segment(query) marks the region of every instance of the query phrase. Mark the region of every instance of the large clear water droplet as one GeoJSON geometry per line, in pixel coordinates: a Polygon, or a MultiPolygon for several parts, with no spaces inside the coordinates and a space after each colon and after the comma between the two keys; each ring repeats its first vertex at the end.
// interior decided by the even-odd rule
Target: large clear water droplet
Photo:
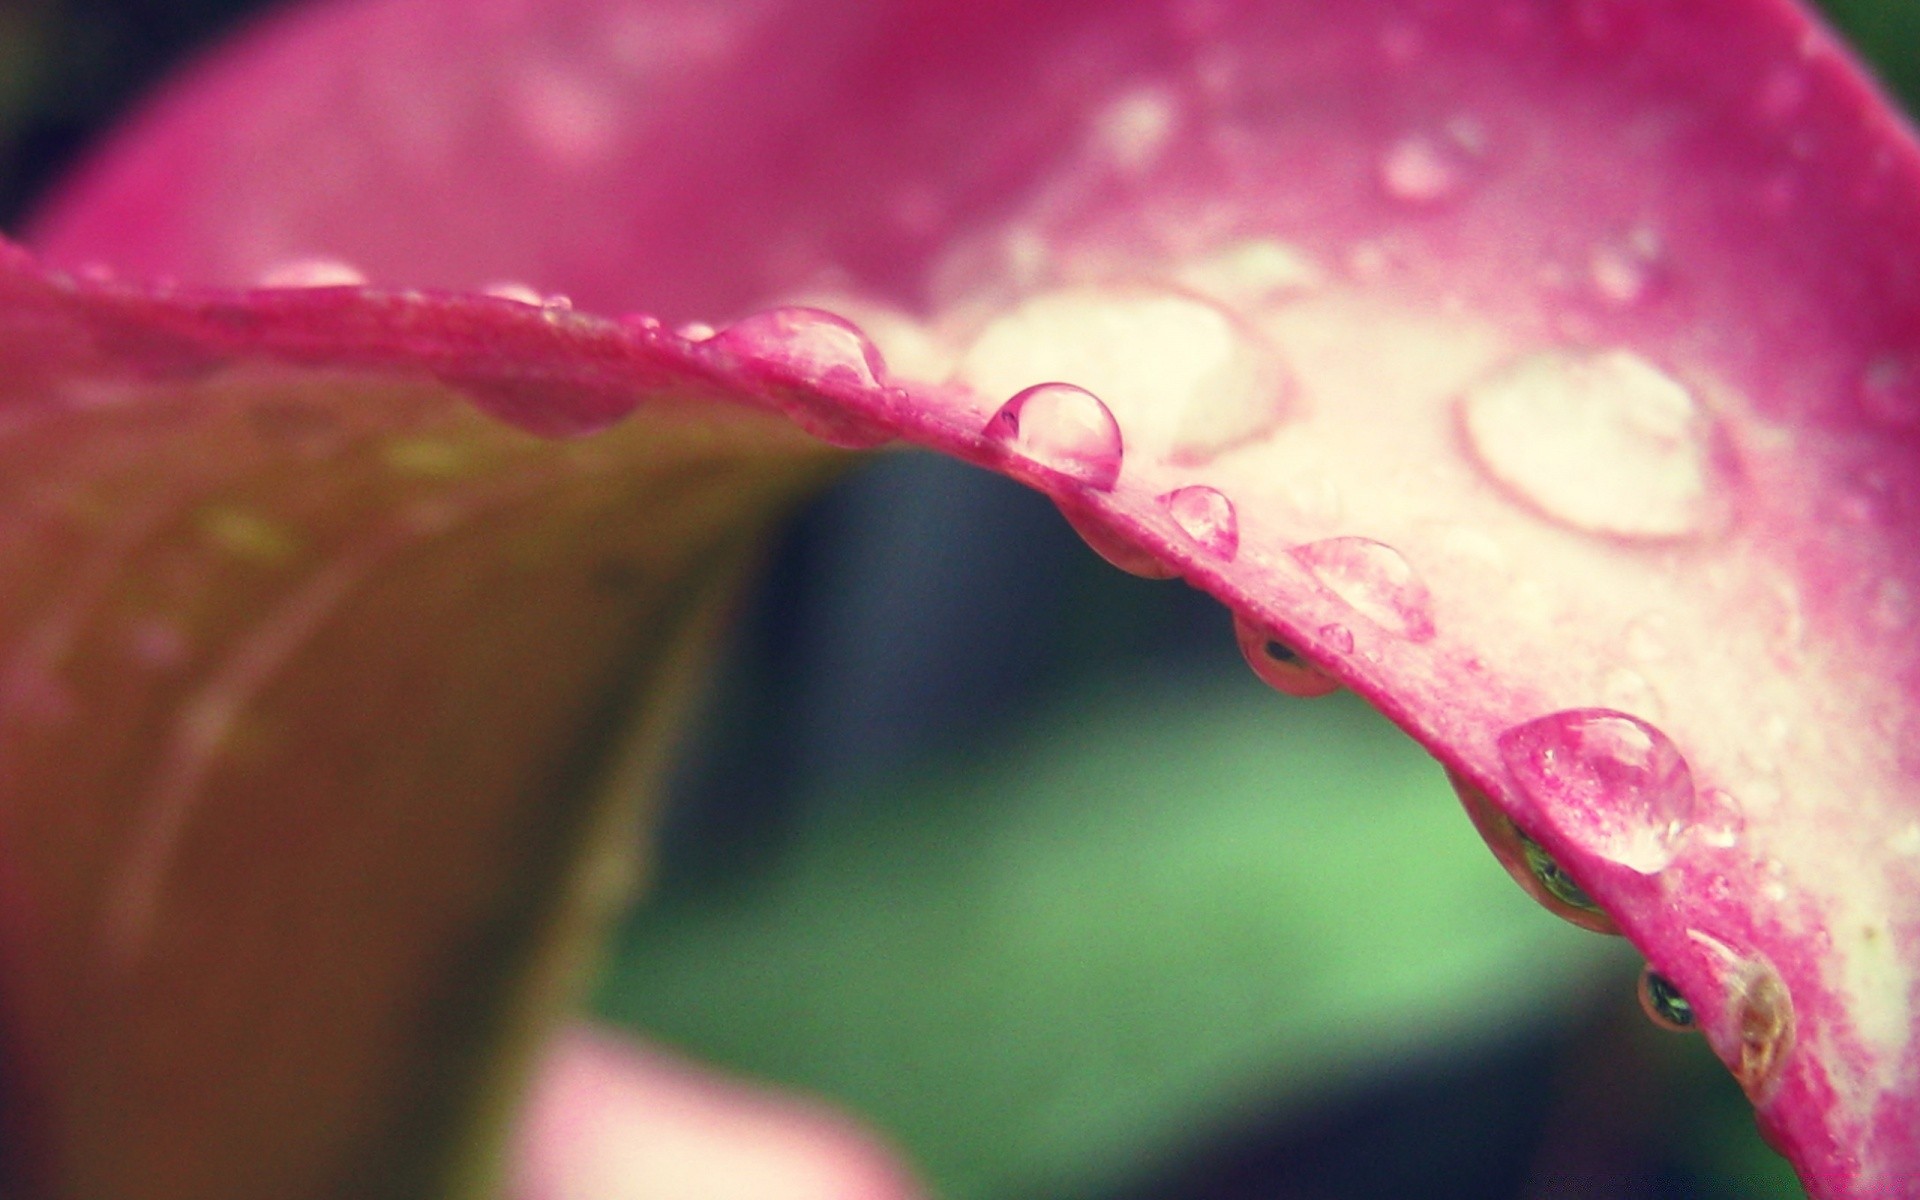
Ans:
{"type": "Polygon", "coordinates": [[[1227,561],[1234,560],[1240,543],[1236,509],[1231,500],[1216,489],[1201,484],[1181,488],[1160,497],[1160,502],[1181,531],[1212,556],[1227,561]]]}
{"type": "Polygon", "coordinates": [[[1383,543],[1360,537],[1338,537],[1315,542],[1293,549],[1293,555],[1327,588],[1358,613],[1385,630],[1413,641],[1428,641],[1434,634],[1431,596],[1426,585],[1401,553],[1383,543]]]}
{"type": "Polygon", "coordinates": [[[1177,576],[1177,570],[1162,560],[1151,550],[1140,544],[1132,535],[1113,524],[1102,514],[1069,503],[1058,506],[1064,518],[1094,552],[1111,565],[1137,577],[1149,579],[1168,579],[1177,576]]]}
{"type": "Polygon", "coordinates": [[[1272,344],[1228,309],[1196,295],[1162,287],[1070,287],[1037,294],[1000,313],[983,328],[964,355],[957,378],[985,395],[1004,394],[1032,379],[1070,380],[1099,394],[1127,429],[1131,450],[1184,465],[1197,465],[1265,433],[1281,420],[1293,385],[1289,373],[1272,344]]]}
{"type": "Polygon", "coordinates": [[[1702,534],[1717,521],[1722,503],[1714,475],[1714,422],[1687,388],[1637,354],[1622,349],[1589,354],[1555,350],[1537,353],[1512,361],[1469,386],[1462,400],[1463,421],[1470,446],[1482,467],[1510,492],[1546,516],[1583,531],[1634,539],[1672,539],[1702,534]]]}
{"type": "Polygon", "coordinates": [[[778,365],[799,382],[813,386],[878,388],[886,373],[881,354],[860,329],[844,319],[821,310],[801,307],[784,307],[761,312],[735,323],[717,335],[714,343],[745,356],[778,365]]]}
{"type": "Polygon", "coordinates": [[[1112,490],[1122,469],[1123,447],[1119,425],[1106,405],[1092,393],[1071,384],[1045,383],[1024,389],[1006,402],[994,415],[983,432],[987,438],[1005,444],[1011,451],[1045,468],[1102,491],[1112,490]]]}
{"type": "Polygon", "coordinates": [[[1660,871],[1672,862],[1689,831],[1695,812],[1695,793],[1690,770],[1676,747],[1659,729],[1637,718],[1609,709],[1577,709],[1554,713],[1508,730],[1499,739],[1500,754],[1536,827],[1553,829],[1567,841],[1601,858],[1645,875],[1660,871]]]}

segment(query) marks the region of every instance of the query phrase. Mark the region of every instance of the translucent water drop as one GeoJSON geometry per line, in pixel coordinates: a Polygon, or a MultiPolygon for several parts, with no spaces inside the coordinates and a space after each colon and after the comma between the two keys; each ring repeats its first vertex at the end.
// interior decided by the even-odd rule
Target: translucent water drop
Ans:
{"type": "Polygon", "coordinates": [[[1098,394],[1128,431],[1130,450],[1184,465],[1198,465],[1266,433],[1283,418],[1294,383],[1273,344],[1234,313],[1199,296],[1163,287],[1068,287],[1040,293],[1000,313],[982,329],[962,358],[958,380],[986,395],[1003,395],[1035,379],[1069,380],[1098,394]]]}
{"type": "Polygon", "coordinates": [[[1714,462],[1714,422],[1687,388],[1637,354],[1622,349],[1588,354],[1554,349],[1516,359],[1470,385],[1462,398],[1462,417],[1469,444],[1480,465],[1508,491],[1549,518],[1587,532],[1637,539],[1675,539],[1704,533],[1721,514],[1714,462]]]}
{"type": "Polygon", "coordinates": [[[1416,134],[1396,140],[1382,155],[1378,167],[1379,181],[1384,191],[1395,199],[1414,205],[1435,205],[1454,198],[1463,192],[1471,179],[1473,165],[1464,147],[1450,138],[1416,134]]]}
{"type": "Polygon", "coordinates": [[[877,389],[887,373],[879,351],[858,327],[833,314],[813,308],[785,307],[754,314],[732,325],[716,336],[715,343],[742,355],[778,364],[803,384],[877,389]]]}
{"type": "Polygon", "coordinates": [[[1858,402],[1865,415],[1878,423],[1895,428],[1908,428],[1920,424],[1920,364],[1908,356],[1889,354],[1877,358],[1862,371],[1857,387],[1858,402]]]}
{"type": "Polygon", "coordinates": [[[1108,563],[1130,574],[1146,579],[1167,579],[1175,577],[1178,572],[1128,534],[1116,527],[1100,514],[1069,504],[1060,505],[1061,514],[1092,550],[1108,563]]]}
{"type": "Polygon", "coordinates": [[[1642,874],[1656,873],[1671,863],[1691,828],[1696,801],[1690,770],[1675,746],[1661,731],[1643,720],[1609,709],[1572,709],[1552,714],[1505,731],[1498,743],[1502,759],[1538,824],[1556,830],[1563,838],[1602,859],[1642,874]]]}
{"type": "Polygon", "coordinates": [[[1119,424],[1103,402],[1085,389],[1065,383],[1044,383],[1024,389],[1006,402],[989,421],[983,434],[1034,463],[1101,491],[1112,490],[1121,471],[1123,448],[1119,424]]]}
{"type": "Polygon", "coordinates": [[[1245,659],[1259,679],[1283,694],[1304,698],[1326,695],[1340,688],[1340,683],[1262,626],[1236,614],[1234,626],[1236,639],[1245,659]]]}
{"type": "Polygon", "coordinates": [[[323,257],[308,257],[276,264],[263,272],[258,281],[259,286],[271,288],[301,288],[362,287],[368,283],[367,277],[352,265],[338,259],[323,257]]]}
{"type": "Polygon", "coordinates": [[[1401,553],[1383,543],[1360,537],[1336,537],[1294,548],[1292,555],[1308,569],[1316,579],[1350,607],[1382,629],[1413,641],[1426,641],[1434,635],[1431,597],[1426,585],[1401,553]]]}
{"type": "Polygon", "coordinates": [[[1181,531],[1212,556],[1231,562],[1236,556],[1239,544],[1237,513],[1230,499],[1216,489],[1201,484],[1181,488],[1160,497],[1160,501],[1181,531]]]}
{"type": "Polygon", "coordinates": [[[1709,788],[1701,791],[1696,801],[1694,821],[1694,836],[1704,845],[1718,849],[1729,849],[1739,844],[1745,832],[1745,818],[1743,806],[1733,792],[1720,788],[1709,788]]]}
{"type": "Polygon", "coordinates": [[[1355,639],[1350,629],[1343,625],[1333,623],[1322,626],[1319,631],[1322,640],[1330,648],[1340,654],[1351,654],[1355,647],[1355,639]]]}
{"type": "Polygon", "coordinates": [[[1644,968],[1639,981],[1638,992],[1643,1009],[1656,1026],[1672,1032],[1691,1032],[1695,1024],[1695,1016],[1691,1005],[1674,985],[1649,967],[1644,968]]]}
{"type": "Polygon", "coordinates": [[[1738,1043],[1734,1075],[1755,1105],[1766,1102],[1774,1093],[1794,1043],[1794,1007],[1786,985],[1771,964],[1758,957],[1743,962],[1733,973],[1729,985],[1729,1007],[1738,1043]]]}

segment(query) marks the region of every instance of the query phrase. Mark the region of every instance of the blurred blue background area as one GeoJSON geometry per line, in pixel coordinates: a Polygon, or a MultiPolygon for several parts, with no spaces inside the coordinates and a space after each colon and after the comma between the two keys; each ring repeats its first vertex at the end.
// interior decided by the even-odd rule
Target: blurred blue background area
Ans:
{"type": "MultiPolygon", "coordinates": [[[[1225,612],[1182,584],[1131,579],[1096,559],[1038,494],[945,460],[907,453],[878,456],[799,515],[770,555],[673,785],[650,896],[620,931],[594,1004],[605,1015],[733,1071],[818,1092],[863,1115],[906,1152],[938,1194],[962,1200],[1369,1200],[1376,1197],[1731,1200],[1801,1194],[1754,1133],[1744,1101],[1701,1043],[1654,1032],[1637,1011],[1630,950],[1558,923],[1521,896],[1472,833],[1435,765],[1351,697],[1293,702],[1258,685],[1240,660],[1225,612]]],[[[38,190],[178,58],[262,5],[236,0],[0,0],[0,224],[12,229],[38,190]]],[[[1831,0],[1830,9],[1909,101],[1920,93],[1920,5],[1908,0],[1831,0]]]]}

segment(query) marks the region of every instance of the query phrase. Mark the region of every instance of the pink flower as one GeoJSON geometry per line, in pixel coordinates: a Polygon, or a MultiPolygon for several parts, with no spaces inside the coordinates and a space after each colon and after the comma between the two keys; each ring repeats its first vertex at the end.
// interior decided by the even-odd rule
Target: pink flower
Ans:
{"type": "Polygon", "coordinates": [[[475,1120],[479,1049],[537,1022],[568,958],[549,949],[606,891],[580,861],[619,782],[643,774],[756,528],[837,461],[780,418],[845,447],[901,438],[995,468],[1049,492],[1094,545],[1129,570],[1182,576],[1235,610],[1254,667],[1290,691],[1338,681],[1364,694],[1448,764],[1496,853],[1553,908],[1626,933],[1680,996],[1818,1198],[1920,1196],[1920,810],[1915,807],[1915,432],[1920,429],[1920,157],[1911,136],[1828,36],[1781,0],[1313,4],[1219,0],[1055,4],[393,0],[297,10],[183,80],[80,175],[0,268],[1,869],[9,898],[0,949],[20,1112],[59,1187],[84,1195],[317,1194],[347,1173],[414,1195],[460,1169],[412,1149],[475,1120]],[[190,1149],[211,1139],[259,1149],[210,1165],[190,1149]]]}

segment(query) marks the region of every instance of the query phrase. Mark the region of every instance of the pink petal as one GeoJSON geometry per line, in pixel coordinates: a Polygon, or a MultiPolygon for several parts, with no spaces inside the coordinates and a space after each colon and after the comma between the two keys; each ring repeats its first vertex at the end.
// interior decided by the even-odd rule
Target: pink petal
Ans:
{"type": "Polygon", "coordinates": [[[566,1032],[547,1053],[522,1117],[509,1195],[515,1200],[910,1200],[921,1193],[874,1138],[823,1107],[725,1080],[660,1052],[621,1040],[609,1033],[582,1028],[566,1032]]]}
{"type": "MultiPolygon", "coordinates": [[[[1920,161],[1909,133],[1826,35],[1785,2],[1265,3],[755,5],[441,4],[418,1],[307,10],[210,65],[133,127],[42,222],[37,242],[53,262],[236,285],[288,263],[338,258],[382,284],[467,288],[516,279],[589,308],[721,321],[797,300],[860,320],[893,362],[894,380],[832,320],[786,311],[698,343],[556,312],[551,333],[489,301],[339,293],[230,299],[41,295],[15,263],[16,309],[62,336],[89,327],[89,354],[153,365],[253,353],[439,373],[508,418],[549,431],[590,429],[647,396],[736,392],[848,445],[900,434],[1042,487],[1134,569],[1172,568],[1375,701],[1559,861],[1680,989],[1817,1197],[1920,1196],[1920,828],[1914,734],[1920,570],[1911,552],[1920,424],[1920,161]],[[1059,403],[1039,423],[995,417],[1014,393],[1050,381],[1090,390],[1107,414],[1059,403]],[[1235,537],[1181,522],[1170,499],[1199,487],[1230,501],[1235,537]]],[[[63,378],[35,341],[11,359],[63,378]]]]}

